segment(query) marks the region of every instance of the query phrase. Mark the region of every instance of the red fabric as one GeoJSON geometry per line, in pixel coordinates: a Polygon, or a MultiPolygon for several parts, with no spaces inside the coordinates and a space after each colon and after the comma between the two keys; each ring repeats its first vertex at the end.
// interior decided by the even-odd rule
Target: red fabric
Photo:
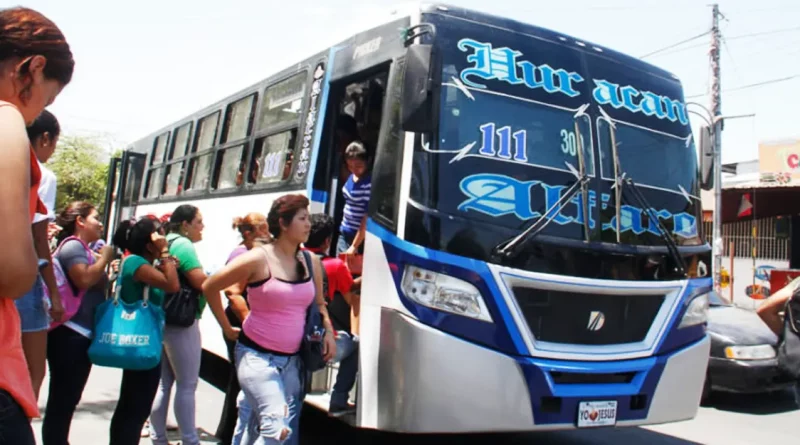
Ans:
{"type": "Polygon", "coordinates": [[[751,202],[750,194],[746,192],[742,197],[738,211],[738,217],[750,216],[752,213],[753,206],[751,202]]]}
{"type": "Polygon", "coordinates": [[[29,199],[29,212],[32,221],[35,213],[47,214],[48,212],[46,207],[39,197],[38,190],[41,179],[41,172],[35,153],[31,146],[30,153],[30,165],[31,189],[29,199]]]}
{"type": "MultiPolygon", "coordinates": [[[[352,288],[354,280],[352,275],[346,263],[339,258],[329,257],[322,258],[322,264],[325,269],[328,280],[328,300],[332,300],[334,295],[337,291],[343,294],[350,292],[352,288]]],[[[316,254],[320,254],[320,250],[312,248],[305,248],[303,249],[316,254]]]]}
{"type": "Polygon", "coordinates": [[[343,294],[350,292],[352,288],[354,279],[345,262],[337,258],[327,257],[322,260],[322,263],[328,277],[328,299],[332,300],[334,295],[337,291],[343,294]]]}

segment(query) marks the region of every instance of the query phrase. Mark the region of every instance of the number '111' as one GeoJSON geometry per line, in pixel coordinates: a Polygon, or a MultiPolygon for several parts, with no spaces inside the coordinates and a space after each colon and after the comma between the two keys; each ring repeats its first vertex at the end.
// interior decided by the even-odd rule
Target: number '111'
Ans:
{"type": "Polygon", "coordinates": [[[482,145],[479,151],[479,154],[492,157],[496,156],[503,159],[512,159],[511,150],[511,139],[513,136],[514,142],[514,149],[513,160],[517,162],[527,162],[526,143],[526,130],[520,130],[511,134],[511,127],[507,126],[502,127],[496,130],[496,125],[493,123],[487,123],[479,127],[482,134],[482,145]],[[499,140],[499,149],[495,150],[495,134],[499,140]]]}

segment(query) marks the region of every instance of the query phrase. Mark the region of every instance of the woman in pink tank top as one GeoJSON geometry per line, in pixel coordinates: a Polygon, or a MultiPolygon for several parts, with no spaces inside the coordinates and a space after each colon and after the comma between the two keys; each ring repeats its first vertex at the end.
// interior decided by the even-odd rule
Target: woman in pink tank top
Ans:
{"type": "Polygon", "coordinates": [[[210,307],[227,338],[238,339],[235,354],[237,374],[246,402],[252,410],[241,443],[272,444],[299,444],[299,418],[303,395],[304,375],[298,354],[305,328],[306,313],[310,304],[318,304],[326,330],[324,345],[325,360],[330,360],[335,355],[335,339],[322,292],[322,271],[319,259],[313,257],[308,264],[299,246],[309,238],[310,226],[307,198],[301,195],[285,195],[274,202],[267,218],[269,229],[274,238],[273,242],[240,255],[204,282],[203,289],[210,307]],[[240,330],[231,326],[223,308],[220,292],[232,285],[247,281],[250,312],[240,330]]]}

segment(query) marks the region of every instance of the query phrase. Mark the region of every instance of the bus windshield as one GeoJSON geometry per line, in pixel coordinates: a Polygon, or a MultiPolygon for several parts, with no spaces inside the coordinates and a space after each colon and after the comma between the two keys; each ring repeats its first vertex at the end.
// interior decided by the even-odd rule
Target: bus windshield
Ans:
{"type": "Polygon", "coordinates": [[[551,41],[516,37],[465,24],[462,31],[441,32],[437,39],[442,57],[437,134],[418,137],[415,147],[410,195],[412,206],[431,215],[423,232],[442,243],[448,243],[447,231],[458,233],[478,223],[482,228],[479,236],[484,254],[488,246],[518,234],[542,218],[548,220],[537,236],[551,240],[596,241],[637,246],[665,247],[665,236],[671,237],[677,246],[700,245],[698,163],[679,83],[659,73],[635,72],[622,64],[551,41]],[[617,203],[614,185],[617,176],[634,181],[634,189],[625,183],[622,198],[617,203]],[[587,184],[569,200],[561,199],[584,176],[587,184]],[[615,172],[612,136],[616,143],[619,169],[615,172]]]}
{"type": "MultiPolygon", "coordinates": [[[[621,172],[623,172],[640,186],[658,188],[682,194],[694,189],[697,176],[697,161],[694,143],[691,137],[679,137],[653,130],[617,121],[615,125],[615,136],[621,172]]],[[[611,132],[607,120],[601,118],[597,121],[602,177],[607,180],[614,180],[613,156],[611,146],[611,132]]]]}

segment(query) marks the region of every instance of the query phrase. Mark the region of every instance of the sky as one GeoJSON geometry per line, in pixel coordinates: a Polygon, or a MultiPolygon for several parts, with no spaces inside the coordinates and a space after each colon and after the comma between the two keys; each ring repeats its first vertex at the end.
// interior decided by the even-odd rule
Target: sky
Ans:
{"type": "MultiPolygon", "coordinates": [[[[44,13],[62,29],[73,50],[77,67],[72,81],[49,109],[60,119],[65,134],[94,137],[110,150],[119,148],[254,83],[376,23],[375,19],[400,2],[383,0],[309,0],[305,2],[265,0],[141,0],[123,3],[104,0],[28,0],[22,4],[44,13]]],[[[800,126],[795,109],[800,102],[800,4],[796,0],[719,0],[725,19],[720,26],[726,42],[722,52],[722,114],[730,116],[752,114],[756,116],[726,121],[722,145],[723,163],[755,159],[759,141],[800,138],[800,126]],[[796,75],[792,80],[743,89],[739,87],[796,75]]],[[[451,0],[451,4],[500,15],[547,28],[638,57],[697,36],[709,30],[712,16],[708,0],[572,0],[560,3],[541,0],[451,0]]],[[[706,35],[644,59],[679,76],[688,100],[708,106],[710,35],[706,35]]],[[[0,7],[16,6],[20,3],[0,0],[0,7]]],[[[692,115],[693,127],[702,123],[692,115]]]]}

